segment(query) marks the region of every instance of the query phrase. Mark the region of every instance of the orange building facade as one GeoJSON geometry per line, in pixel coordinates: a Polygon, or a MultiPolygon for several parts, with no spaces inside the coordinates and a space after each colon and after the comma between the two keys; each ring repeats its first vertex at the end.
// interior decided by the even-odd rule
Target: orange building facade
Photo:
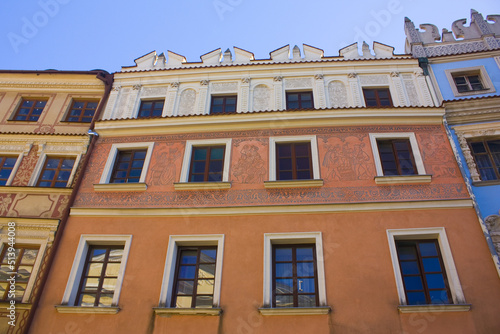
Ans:
{"type": "Polygon", "coordinates": [[[189,63],[181,56],[169,51],[168,56],[151,53],[135,60],[135,65],[114,74],[114,84],[105,111],[95,127],[97,137],[29,333],[195,333],[296,333],[492,333],[500,328],[495,306],[500,297],[500,281],[442,124],[444,109],[439,107],[417,60],[408,55],[394,55],[392,48],[375,42],[371,52],[364,44],[361,57],[356,44],[342,49],[338,57],[324,57],[322,50],[304,44],[303,49],[285,47],[271,52],[269,59],[256,60],[250,52],[238,48],[222,53],[220,49],[202,56],[200,63],[189,63]]]}

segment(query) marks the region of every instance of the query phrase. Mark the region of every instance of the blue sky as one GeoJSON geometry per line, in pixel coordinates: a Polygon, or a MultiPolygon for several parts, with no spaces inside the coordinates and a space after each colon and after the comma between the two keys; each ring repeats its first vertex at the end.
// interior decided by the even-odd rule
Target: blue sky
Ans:
{"type": "Polygon", "coordinates": [[[397,53],[404,53],[404,16],[408,17],[417,25],[424,23],[434,23],[440,31],[444,28],[450,29],[453,21],[463,18],[470,20],[470,9],[474,8],[485,16],[492,14],[500,14],[500,0],[455,1],[433,0],[352,0],[348,1],[328,0],[297,1],[293,0],[191,0],[176,1],[166,0],[121,1],[91,0],[2,0],[0,4],[0,69],[43,70],[47,69],[70,70],[83,70],[102,69],[112,72],[120,71],[121,66],[134,65],[133,60],[155,49],[159,53],[169,50],[185,56],[188,61],[199,61],[201,55],[218,48],[226,49],[236,46],[254,53],[256,58],[269,58],[269,52],[288,44],[300,46],[304,43],[323,49],[326,56],[337,56],[339,49],[358,40],[366,40],[371,45],[375,41],[394,46],[397,53]]]}

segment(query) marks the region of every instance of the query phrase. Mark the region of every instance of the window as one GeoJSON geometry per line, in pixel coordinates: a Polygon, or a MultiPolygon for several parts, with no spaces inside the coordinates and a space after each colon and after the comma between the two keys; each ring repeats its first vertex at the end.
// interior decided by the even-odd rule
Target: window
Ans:
{"type": "Polygon", "coordinates": [[[186,141],[185,149],[180,178],[179,182],[173,183],[176,190],[198,189],[228,189],[231,185],[229,181],[229,173],[232,139],[214,139],[212,140],[204,140],[186,141]]]}
{"type": "Polygon", "coordinates": [[[263,315],[286,314],[287,310],[308,309],[309,314],[328,314],[329,308],[326,303],[325,276],[322,237],[321,232],[303,232],[301,233],[265,233],[264,238],[264,300],[263,307],[259,310],[263,315]]]}
{"type": "Polygon", "coordinates": [[[94,312],[99,312],[114,313],[118,312],[118,303],[125,272],[127,260],[130,249],[132,235],[81,235],[61,305],[55,307],[60,312],[69,312],[64,309],[76,307],[91,307],[94,312]]]}
{"type": "Polygon", "coordinates": [[[215,281],[215,276],[217,253],[217,247],[204,246],[206,247],[181,247],[178,252],[173,298],[171,306],[179,308],[209,308],[213,307],[213,300],[215,281]]]}
{"type": "Polygon", "coordinates": [[[70,122],[75,122],[90,123],[93,118],[99,102],[98,100],[73,100],[72,104],[66,117],[65,121],[70,122]]]}
{"type": "Polygon", "coordinates": [[[212,114],[223,113],[234,113],[236,112],[237,102],[237,96],[233,95],[228,95],[230,96],[212,96],[211,103],[210,113],[212,114]]]}
{"type": "Polygon", "coordinates": [[[390,139],[386,140],[377,140],[378,149],[384,175],[415,175],[417,172],[413,156],[409,139],[390,139]]]}
{"type": "Polygon", "coordinates": [[[427,183],[431,182],[431,175],[427,175],[424,166],[422,158],[420,154],[416,137],[414,133],[371,133],[369,134],[377,175],[375,179],[376,184],[395,183],[427,183]]]}
{"type": "Polygon", "coordinates": [[[484,90],[484,86],[481,82],[480,77],[479,75],[466,74],[464,75],[453,75],[453,78],[458,92],[460,93],[472,91],[479,91],[484,90]]]}
{"type": "Polygon", "coordinates": [[[126,150],[118,152],[112,174],[110,179],[110,183],[135,183],[139,182],[141,175],[147,152],[147,149],[141,150],[126,150]]]}
{"type": "Polygon", "coordinates": [[[270,142],[269,159],[270,164],[269,169],[269,181],[300,180],[320,180],[318,150],[316,136],[291,136],[289,137],[270,137],[270,142]]]}
{"type": "Polygon", "coordinates": [[[7,183],[15,166],[18,159],[18,157],[0,156],[0,186],[4,186],[8,184],[7,183]]]}
{"type": "Polygon", "coordinates": [[[484,66],[475,66],[471,67],[445,70],[445,74],[454,95],[455,96],[467,96],[474,95],[492,93],[496,91],[484,66]]]}
{"type": "Polygon", "coordinates": [[[438,227],[436,228],[426,228],[394,230],[387,230],[389,244],[400,304],[399,308],[401,312],[416,310],[411,306],[426,305],[428,311],[432,311],[432,305],[439,305],[439,310],[446,311],[446,306],[452,304],[464,306],[463,311],[471,307],[465,304],[465,300],[444,228],[438,227]],[[407,304],[411,307],[405,308],[407,304]]]}
{"type": "Polygon", "coordinates": [[[225,146],[203,146],[201,147],[193,147],[191,164],[190,165],[189,182],[213,182],[222,181],[223,168],[224,164],[224,160],[225,146]]]}
{"type": "Polygon", "coordinates": [[[490,180],[500,180],[500,140],[492,140],[474,141],[469,143],[471,150],[473,156],[476,163],[476,166],[483,181],[490,180]]]}
{"type": "Polygon", "coordinates": [[[388,88],[370,89],[364,88],[363,91],[364,96],[366,105],[366,107],[389,107],[393,106],[393,105],[389,89],[388,88]]]}
{"type": "Polygon", "coordinates": [[[31,276],[34,271],[35,264],[39,250],[39,248],[35,246],[30,246],[16,245],[14,253],[9,253],[9,248],[8,244],[5,244],[0,256],[0,300],[9,300],[13,299],[9,295],[9,291],[10,281],[7,280],[13,275],[9,273],[17,273],[15,281],[15,293],[14,300],[18,301],[22,301],[28,285],[31,276]]]}
{"type": "Polygon", "coordinates": [[[90,246],[85,263],[83,274],[80,281],[80,285],[75,305],[80,306],[111,306],[118,279],[124,248],[123,246],[90,246]]]}
{"type": "Polygon", "coordinates": [[[99,191],[120,190],[116,187],[126,187],[121,190],[146,190],[145,181],[154,146],[154,142],[146,142],[142,143],[121,143],[112,145],[110,152],[99,183],[94,185],[94,189],[99,191]]]}
{"type": "Polygon", "coordinates": [[[311,153],[311,145],[309,141],[304,143],[276,143],[276,158],[277,180],[288,180],[311,179],[313,178],[311,153]]]}
{"type": "Polygon", "coordinates": [[[316,271],[316,255],[315,245],[309,245],[277,245],[273,246],[273,307],[314,307],[318,306],[318,293],[316,271]]]}
{"type": "Polygon", "coordinates": [[[26,121],[38,121],[39,118],[48,100],[38,99],[22,99],[21,103],[16,112],[13,120],[26,121]]]}
{"type": "Polygon", "coordinates": [[[160,300],[160,307],[163,312],[179,312],[171,310],[188,309],[206,309],[209,314],[219,314],[219,311],[207,309],[218,309],[220,304],[221,277],[224,251],[224,235],[197,235],[177,236],[171,235],[169,241],[160,300]]]}
{"type": "Polygon", "coordinates": [[[396,245],[400,269],[405,291],[407,303],[409,305],[432,304],[449,304],[451,295],[449,289],[447,279],[437,241],[431,239],[429,240],[397,240],[396,245]]]}
{"type": "Polygon", "coordinates": [[[287,110],[298,109],[310,109],[314,108],[313,97],[312,92],[308,91],[310,92],[287,92],[286,95],[286,108],[287,110]]]}
{"type": "Polygon", "coordinates": [[[61,157],[49,157],[47,156],[39,178],[36,186],[43,187],[65,187],[68,185],[68,181],[72,173],[75,162],[75,158],[61,157]]]}
{"type": "Polygon", "coordinates": [[[141,101],[141,104],[139,109],[138,118],[151,117],[157,117],[162,116],[163,109],[164,105],[164,100],[154,100],[152,101],[141,101]]]}

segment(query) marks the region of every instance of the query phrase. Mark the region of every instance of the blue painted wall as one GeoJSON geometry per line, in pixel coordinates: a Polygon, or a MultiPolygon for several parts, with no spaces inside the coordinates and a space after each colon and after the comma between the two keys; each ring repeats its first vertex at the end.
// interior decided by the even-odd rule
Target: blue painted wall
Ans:
{"type": "Polygon", "coordinates": [[[431,67],[444,100],[461,99],[481,96],[500,95],[500,69],[496,62],[493,58],[486,58],[482,59],[477,59],[437,64],[430,64],[431,67]],[[487,94],[468,95],[468,96],[456,98],[453,93],[449,82],[445,74],[445,70],[471,67],[476,66],[484,66],[495,88],[495,92],[487,94]]]}

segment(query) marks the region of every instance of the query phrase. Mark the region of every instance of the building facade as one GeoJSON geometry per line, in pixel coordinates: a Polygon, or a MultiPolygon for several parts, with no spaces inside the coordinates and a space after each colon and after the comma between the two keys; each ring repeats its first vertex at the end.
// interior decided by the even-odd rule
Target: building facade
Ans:
{"type": "Polygon", "coordinates": [[[86,155],[89,142],[88,131],[96,113],[105,106],[105,98],[111,88],[111,75],[104,71],[83,71],[79,72],[57,71],[0,71],[0,271],[0,333],[24,333],[29,326],[50,264],[56,233],[67,216],[82,163],[86,155]]]}
{"type": "Polygon", "coordinates": [[[500,99],[500,15],[487,15],[487,20],[475,10],[471,10],[470,26],[465,26],[467,19],[461,19],[452,23],[452,33],[444,28],[441,37],[436,26],[429,24],[419,26],[425,31],[416,30],[411,20],[406,21],[407,51],[422,60],[428,67],[430,77],[437,92],[438,99],[446,109],[446,117],[451,142],[455,148],[457,158],[471,193],[477,205],[478,214],[483,225],[497,269],[500,265],[498,258],[500,249],[500,111],[498,107],[500,99]]]}
{"type": "Polygon", "coordinates": [[[191,333],[201,331],[212,333],[389,333],[441,333],[446,332],[493,333],[500,327],[496,309],[500,294],[498,277],[469,195],[442,123],[445,109],[440,106],[417,60],[410,55],[394,55],[392,47],[374,42],[372,51],[365,43],[360,56],[357,44],[347,46],[335,57],[325,57],[322,50],[308,45],[301,48],[285,46],[270,53],[270,59],[255,59],[253,53],[237,48],[223,52],[219,49],[201,56],[201,62],[187,62],[183,56],[169,51],[167,55],[152,52],[135,60],[135,64],[114,74],[114,84],[103,117],[95,126],[98,138],[87,165],[31,329],[29,333],[191,333]]]}

